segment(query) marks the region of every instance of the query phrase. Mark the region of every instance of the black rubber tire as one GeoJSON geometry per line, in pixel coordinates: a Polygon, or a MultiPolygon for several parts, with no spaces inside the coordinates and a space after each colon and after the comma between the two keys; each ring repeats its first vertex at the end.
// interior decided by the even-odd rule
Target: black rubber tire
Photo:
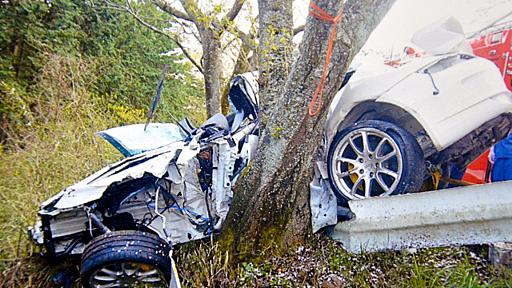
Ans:
{"type": "Polygon", "coordinates": [[[338,200],[339,205],[345,206],[350,199],[343,194],[333,181],[333,172],[330,164],[334,155],[333,154],[336,148],[340,143],[344,136],[355,130],[363,128],[371,128],[380,130],[390,136],[397,144],[402,156],[403,164],[402,173],[398,185],[391,195],[401,194],[419,191],[423,183],[425,172],[425,162],[423,152],[418,143],[412,134],[406,130],[392,123],[378,120],[364,120],[355,123],[340,131],[336,134],[329,148],[327,162],[329,181],[330,185],[338,200]]]}
{"type": "Polygon", "coordinates": [[[106,265],[118,263],[133,262],[151,265],[161,271],[165,277],[168,284],[172,274],[172,262],[169,254],[171,247],[168,243],[156,235],[150,233],[132,230],[125,230],[123,231],[114,231],[95,238],[86,246],[82,256],[80,274],[83,287],[91,287],[89,280],[93,273],[97,270],[106,265]]]}

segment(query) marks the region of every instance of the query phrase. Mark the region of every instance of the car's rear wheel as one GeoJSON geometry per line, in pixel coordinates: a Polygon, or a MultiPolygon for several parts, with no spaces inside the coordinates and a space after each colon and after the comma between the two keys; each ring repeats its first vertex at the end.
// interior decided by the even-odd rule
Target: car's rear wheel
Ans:
{"type": "Polygon", "coordinates": [[[414,137],[406,130],[392,123],[375,120],[365,120],[353,124],[337,133],[330,147],[328,154],[327,164],[331,186],[342,205],[348,200],[391,195],[418,191],[421,187],[424,175],[424,161],[422,151],[414,137]]]}
{"type": "Polygon", "coordinates": [[[171,247],[164,240],[153,234],[137,231],[128,230],[124,231],[117,231],[102,235],[92,240],[86,247],[82,256],[82,260],[80,272],[82,283],[84,287],[167,287],[172,273],[172,262],[169,254],[171,247]]]}

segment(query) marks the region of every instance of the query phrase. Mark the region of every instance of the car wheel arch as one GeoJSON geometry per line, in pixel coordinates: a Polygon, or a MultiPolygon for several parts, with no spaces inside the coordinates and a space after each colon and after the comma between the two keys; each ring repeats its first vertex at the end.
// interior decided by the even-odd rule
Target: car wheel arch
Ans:
{"type": "Polygon", "coordinates": [[[377,120],[389,122],[402,127],[414,136],[418,142],[426,157],[435,153],[438,152],[434,145],[430,136],[428,133],[416,118],[410,113],[404,109],[396,105],[388,103],[372,101],[364,101],[353,107],[342,122],[337,126],[337,133],[354,123],[365,120],[377,120]]]}

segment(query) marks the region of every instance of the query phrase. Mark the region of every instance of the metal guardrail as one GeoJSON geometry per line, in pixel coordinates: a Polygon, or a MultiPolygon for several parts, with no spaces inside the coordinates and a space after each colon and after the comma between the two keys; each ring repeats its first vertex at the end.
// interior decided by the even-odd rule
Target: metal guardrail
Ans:
{"type": "Polygon", "coordinates": [[[397,250],[414,247],[434,247],[454,245],[464,245],[503,242],[512,242],[512,181],[441,190],[379,198],[374,198],[349,202],[350,208],[356,217],[349,221],[338,223],[330,233],[332,238],[341,242],[348,251],[355,253],[366,251],[397,250]]]}

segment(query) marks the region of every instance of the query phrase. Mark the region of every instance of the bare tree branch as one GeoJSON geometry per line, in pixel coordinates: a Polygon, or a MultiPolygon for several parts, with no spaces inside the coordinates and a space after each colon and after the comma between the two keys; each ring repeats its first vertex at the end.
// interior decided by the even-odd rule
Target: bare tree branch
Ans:
{"type": "Polygon", "coordinates": [[[242,42],[252,50],[256,49],[257,43],[254,35],[252,34],[247,34],[240,30],[238,27],[234,26],[233,29],[235,33],[235,36],[238,36],[242,42]]]}
{"type": "Polygon", "coordinates": [[[177,18],[192,22],[194,22],[193,18],[189,15],[174,8],[170,3],[165,0],[151,0],[153,1],[151,2],[164,11],[172,15],[177,18]]]}
{"type": "Polygon", "coordinates": [[[233,5],[230,10],[224,17],[225,20],[233,21],[236,18],[244,4],[245,0],[235,0],[234,4],[233,5]]]}
{"type": "Polygon", "coordinates": [[[200,18],[204,18],[205,16],[201,11],[199,7],[195,1],[193,0],[180,0],[182,6],[186,12],[195,24],[199,27],[201,25],[205,25],[196,19],[200,18]]]}
{"type": "Polygon", "coordinates": [[[304,31],[305,25],[300,25],[302,26],[295,27],[293,30],[293,34],[294,36],[298,34],[299,33],[304,31]]]}
{"type": "Polygon", "coordinates": [[[184,34],[191,35],[200,43],[201,43],[201,39],[199,35],[195,32],[197,32],[197,28],[193,22],[181,21],[176,21],[176,22],[181,28],[184,34]]]}
{"type": "Polygon", "coordinates": [[[192,57],[181,43],[173,36],[148,23],[141,18],[132,8],[129,2],[129,0],[126,1],[127,5],[125,8],[125,12],[126,11],[130,14],[141,24],[145,26],[155,32],[165,36],[172,40],[180,49],[188,60],[204,75],[204,72],[202,68],[192,57]]]}

